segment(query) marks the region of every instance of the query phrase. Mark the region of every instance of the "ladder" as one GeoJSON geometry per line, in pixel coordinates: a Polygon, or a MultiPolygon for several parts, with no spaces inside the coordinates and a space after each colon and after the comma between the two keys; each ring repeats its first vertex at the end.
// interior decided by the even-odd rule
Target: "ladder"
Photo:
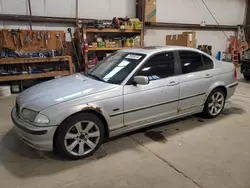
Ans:
{"type": "Polygon", "coordinates": [[[232,54],[233,62],[236,66],[237,65],[241,62],[239,62],[240,58],[248,48],[248,42],[247,44],[244,30],[244,27],[239,25],[238,26],[237,36],[233,37],[230,38],[229,52],[232,54]]]}
{"type": "Polygon", "coordinates": [[[239,52],[241,56],[245,54],[244,53],[248,48],[249,47],[247,41],[246,43],[246,39],[244,29],[245,29],[244,26],[242,26],[238,25],[238,32],[237,36],[239,43],[239,52]]]}

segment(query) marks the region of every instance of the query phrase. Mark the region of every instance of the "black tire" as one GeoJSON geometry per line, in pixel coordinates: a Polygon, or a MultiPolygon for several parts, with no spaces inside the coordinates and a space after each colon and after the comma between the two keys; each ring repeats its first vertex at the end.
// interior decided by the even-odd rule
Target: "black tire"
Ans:
{"type": "Polygon", "coordinates": [[[250,81],[250,74],[243,74],[245,79],[248,81],[250,81]]]}
{"type": "Polygon", "coordinates": [[[203,111],[203,115],[207,118],[214,118],[220,115],[224,108],[225,104],[225,99],[226,101],[225,96],[226,94],[225,93],[222,89],[218,88],[215,88],[210,94],[207,99],[205,103],[203,111]],[[209,101],[210,103],[212,96],[216,93],[221,93],[223,95],[224,99],[223,103],[222,108],[218,114],[214,115],[210,113],[209,108],[209,101]]]}
{"type": "Polygon", "coordinates": [[[104,125],[100,118],[93,114],[89,113],[82,113],[73,116],[68,119],[59,126],[54,139],[55,143],[56,151],[62,156],[72,160],[76,160],[80,159],[85,158],[93,154],[100,146],[103,142],[105,135],[104,125]],[[100,134],[99,140],[94,149],[89,153],[85,155],[81,155],[81,156],[71,154],[66,148],[64,142],[66,134],[76,123],[82,122],[83,121],[90,121],[94,123],[98,126],[100,134]]]}

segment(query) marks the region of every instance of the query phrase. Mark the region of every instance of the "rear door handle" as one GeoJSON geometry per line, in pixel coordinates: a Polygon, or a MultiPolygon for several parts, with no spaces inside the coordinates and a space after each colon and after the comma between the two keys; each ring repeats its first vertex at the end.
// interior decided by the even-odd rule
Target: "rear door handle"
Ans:
{"type": "Polygon", "coordinates": [[[213,75],[207,74],[206,74],[205,78],[211,78],[212,76],[213,75]]]}
{"type": "Polygon", "coordinates": [[[168,86],[172,86],[177,85],[180,83],[175,81],[170,81],[168,85],[168,86]]]}

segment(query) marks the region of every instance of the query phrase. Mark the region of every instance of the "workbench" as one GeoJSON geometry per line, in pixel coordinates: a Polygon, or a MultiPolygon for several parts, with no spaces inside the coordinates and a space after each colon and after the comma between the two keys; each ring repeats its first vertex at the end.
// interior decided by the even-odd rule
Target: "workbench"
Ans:
{"type": "MultiPolygon", "coordinates": [[[[58,57],[42,58],[6,58],[0,59],[0,67],[1,65],[5,65],[22,64],[20,65],[27,64],[33,64],[50,63],[67,62],[68,66],[68,70],[56,71],[52,71],[39,73],[27,74],[22,74],[14,75],[16,74],[10,75],[0,75],[0,82],[17,81],[27,80],[31,79],[46,78],[60,76],[66,76],[72,74],[73,74],[73,67],[72,60],[71,56],[56,56],[58,57]]],[[[22,84],[23,83],[19,84],[22,85],[22,84]]]]}

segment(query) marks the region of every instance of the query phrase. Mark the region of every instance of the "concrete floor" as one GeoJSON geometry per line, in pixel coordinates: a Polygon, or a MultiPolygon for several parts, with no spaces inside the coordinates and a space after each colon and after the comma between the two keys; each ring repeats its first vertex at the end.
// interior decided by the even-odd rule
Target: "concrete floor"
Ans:
{"type": "Polygon", "coordinates": [[[51,188],[70,188],[79,187],[90,188],[94,187],[107,188],[161,188],[165,187],[178,188],[250,188],[250,92],[250,83],[246,83],[241,77],[236,93],[227,103],[223,114],[217,118],[212,120],[202,119],[196,116],[188,117],[184,119],[159,125],[131,134],[122,136],[105,143],[98,151],[96,155],[85,160],[73,161],[66,161],[57,156],[52,153],[43,153],[30,148],[18,140],[13,129],[13,125],[10,118],[10,111],[14,104],[14,96],[0,99],[0,187],[51,188]]]}

